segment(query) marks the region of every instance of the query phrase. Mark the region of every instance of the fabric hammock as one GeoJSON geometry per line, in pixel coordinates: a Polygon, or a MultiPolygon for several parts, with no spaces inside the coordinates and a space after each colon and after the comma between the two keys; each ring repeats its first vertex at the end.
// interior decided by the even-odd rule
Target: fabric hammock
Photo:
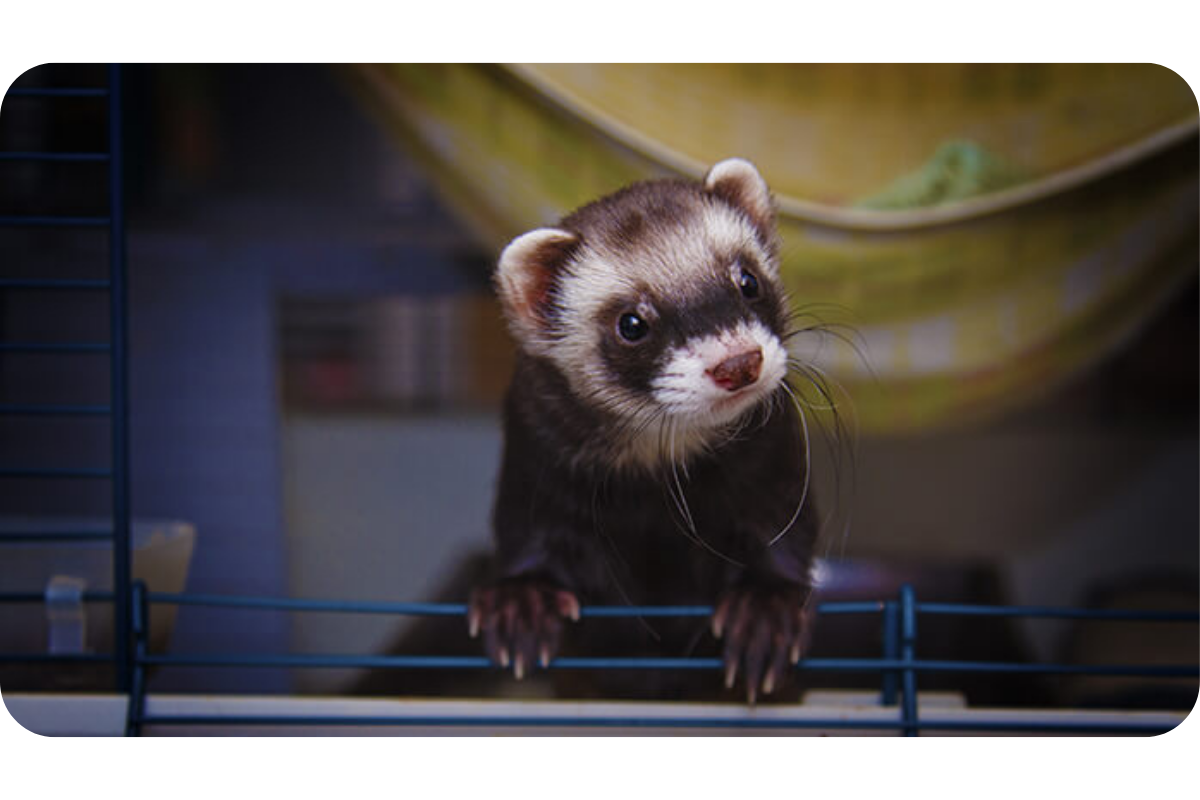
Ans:
{"type": "Polygon", "coordinates": [[[350,70],[356,84],[432,174],[438,188],[485,245],[497,252],[510,238],[633,180],[666,175],[702,176],[710,164],[734,154],[755,161],[773,188],[779,208],[785,278],[796,302],[827,321],[855,327],[861,352],[838,337],[812,335],[801,354],[845,386],[864,431],[901,432],[979,421],[1031,400],[1104,355],[1138,330],[1196,269],[1198,220],[1197,103],[1187,84],[1170,70],[1152,65],[554,65],[500,67],[470,65],[372,65],[350,70]]]}

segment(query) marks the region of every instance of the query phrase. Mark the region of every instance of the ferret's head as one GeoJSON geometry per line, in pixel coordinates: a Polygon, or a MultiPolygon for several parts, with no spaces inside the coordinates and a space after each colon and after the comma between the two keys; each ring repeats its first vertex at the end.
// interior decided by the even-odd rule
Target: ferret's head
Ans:
{"type": "Polygon", "coordinates": [[[495,281],[517,344],[527,353],[550,363],[564,376],[577,400],[607,413],[619,423],[612,433],[622,455],[646,463],[663,457],[664,432],[670,432],[675,458],[706,444],[776,392],[788,371],[783,339],[788,307],[779,277],[774,214],[769,189],[752,164],[739,158],[715,164],[702,182],[663,180],[636,184],[574,211],[556,227],[533,230],[511,241],[500,257],[495,281]]]}

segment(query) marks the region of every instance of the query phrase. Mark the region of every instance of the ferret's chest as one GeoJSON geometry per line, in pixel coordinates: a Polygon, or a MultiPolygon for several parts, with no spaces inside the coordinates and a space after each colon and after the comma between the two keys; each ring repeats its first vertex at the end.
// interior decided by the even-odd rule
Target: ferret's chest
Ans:
{"type": "Polygon", "coordinates": [[[608,485],[598,491],[588,516],[606,561],[604,571],[629,591],[628,600],[638,603],[669,602],[710,602],[714,586],[731,566],[748,560],[757,540],[751,527],[754,516],[752,497],[738,498],[720,485],[701,475],[668,472],[664,478],[627,485],[608,485]]]}

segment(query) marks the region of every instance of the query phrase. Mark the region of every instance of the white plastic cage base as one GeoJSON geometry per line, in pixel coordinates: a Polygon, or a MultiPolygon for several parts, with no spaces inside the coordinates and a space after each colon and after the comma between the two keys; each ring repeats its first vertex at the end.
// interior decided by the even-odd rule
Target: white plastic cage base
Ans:
{"type": "MultiPolygon", "coordinates": [[[[217,736],[508,736],[531,735],[647,736],[746,735],[885,736],[902,734],[901,730],[869,726],[900,721],[900,707],[881,707],[875,693],[822,691],[809,693],[801,704],[751,707],[729,704],[539,701],[370,699],[188,695],[148,695],[145,710],[146,717],[198,717],[214,721],[201,724],[145,724],[142,735],[217,736]],[[244,724],[220,721],[229,718],[289,717],[306,719],[304,724],[244,724]],[[351,718],[412,720],[411,724],[322,724],[320,720],[351,718]],[[747,720],[765,720],[781,727],[760,728],[736,726],[747,720]],[[463,724],[477,718],[504,719],[512,724],[463,724]],[[814,721],[838,720],[837,727],[810,727],[814,721]],[[698,724],[702,720],[722,720],[731,724],[718,726],[698,724]],[[640,721],[635,725],[612,724],[632,717],[640,721]],[[654,726],[654,719],[671,720],[669,725],[654,726]]],[[[921,736],[1008,735],[1089,735],[1082,731],[1037,730],[1039,725],[1101,726],[1098,733],[1112,735],[1111,727],[1131,724],[1167,729],[1177,726],[1187,715],[1181,712],[970,708],[955,694],[923,693],[918,695],[918,716],[922,724],[993,723],[1023,726],[1009,730],[920,729],[921,736]]],[[[5,694],[2,698],[10,714],[27,730],[46,736],[121,736],[125,731],[128,697],[115,694],[5,694]]]]}

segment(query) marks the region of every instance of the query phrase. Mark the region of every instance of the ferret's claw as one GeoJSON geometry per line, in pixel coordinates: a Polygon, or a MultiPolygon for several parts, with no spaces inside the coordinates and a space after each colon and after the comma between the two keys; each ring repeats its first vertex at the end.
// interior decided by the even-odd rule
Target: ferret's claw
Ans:
{"type": "Polygon", "coordinates": [[[468,632],[470,638],[477,638],[480,626],[480,614],[476,609],[472,608],[468,614],[468,632]]]}
{"type": "Polygon", "coordinates": [[[760,691],[763,696],[772,695],[785,682],[791,671],[788,666],[798,663],[806,643],[811,624],[810,614],[804,610],[808,592],[797,586],[775,586],[764,587],[749,585],[730,591],[717,603],[712,622],[714,635],[724,640],[725,688],[733,688],[740,673],[745,683],[746,701],[751,704],[756,703],[760,691]]]}
{"type": "Polygon", "coordinates": [[[514,677],[521,681],[529,672],[531,667],[548,667],[558,648],[565,619],[576,620],[580,617],[580,604],[572,593],[560,588],[524,578],[514,578],[477,590],[472,594],[468,614],[468,630],[472,637],[482,633],[486,655],[503,668],[512,668],[514,677]]]}

